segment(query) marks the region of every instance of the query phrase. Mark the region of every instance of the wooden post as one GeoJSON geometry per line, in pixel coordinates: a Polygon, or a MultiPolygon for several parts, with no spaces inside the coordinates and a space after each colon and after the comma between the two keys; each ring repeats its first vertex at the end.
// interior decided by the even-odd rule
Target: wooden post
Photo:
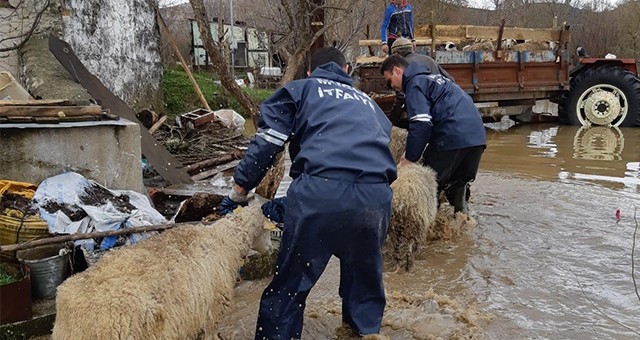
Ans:
{"type": "Polygon", "coordinates": [[[188,67],[186,62],[182,56],[177,46],[169,29],[163,19],[157,6],[154,7],[159,25],[163,28],[166,34],[167,34],[168,40],[175,53],[179,59],[181,64],[183,68],[187,74],[191,82],[194,87],[203,107],[209,111],[211,111],[211,109],[199,86],[195,80],[191,72],[188,67]]]}
{"type": "Polygon", "coordinates": [[[179,223],[160,225],[145,226],[128,228],[90,233],[81,233],[57,236],[32,240],[17,244],[4,245],[0,246],[0,251],[14,251],[33,248],[39,246],[86,239],[111,236],[124,235],[154,231],[159,231],[181,226],[194,226],[199,224],[206,225],[210,225],[216,222],[182,222],[184,223],[179,223]]]}
{"type": "Polygon", "coordinates": [[[436,38],[435,19],[434,21],[435,16],[434,11],[430,11],[430,27],[431,47],[431,57],[435,59],[436,45],[436,38]]]}

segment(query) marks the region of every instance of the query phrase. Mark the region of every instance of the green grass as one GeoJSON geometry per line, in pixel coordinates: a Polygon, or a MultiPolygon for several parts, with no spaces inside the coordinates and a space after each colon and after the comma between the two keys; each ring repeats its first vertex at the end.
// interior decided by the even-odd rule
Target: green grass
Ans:
{"type": "Polygon", "coordinates": [[[5,265],[0,265],[0,286],[12,283],[16,281],[18,280],[15,276],[8,272],[8,270],[5,265]]]}
{"type": "MultiPolygon", "coordinates": [[[[167,115],[170,119],[176,116],[202,107],[199,99],[186,73],[181,69],[165,69],[163,76],[163,85],[164,99],[167,115]]],[[[212,73],[193,73],[194,77],[199,85],[212,110],[230,108],[241,114],[243,117],[248,118],[248,114],[240,105],[235,98],[228,94],[224,95],[222,87],[213,82],[218,77],[212,73]]],[[[270,90],[244,88],[251,98],[258,104],[267,98],[274,91],[270,90]]]]}

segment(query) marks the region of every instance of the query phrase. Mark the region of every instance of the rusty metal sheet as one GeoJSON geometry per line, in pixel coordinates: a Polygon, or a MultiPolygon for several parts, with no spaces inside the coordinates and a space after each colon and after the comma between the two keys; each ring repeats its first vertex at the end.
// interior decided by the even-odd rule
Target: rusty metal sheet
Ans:
{"type": "Polygon", "coordinates": [[[138,124],[140,126],[142,153],[165,180],[171,184],[186,183],[192,183],[193,181],[181,163],[158,142],[138,120],[134,111],[121,99],[116,96],[108,89],[104,85],[96,76],[90,73],[78,58],[68,43],[51,35],[49,37],[49,48],[51,52],[76,81],[80,83],[97,102],[103,107],[111,110],[111,112],[138,124]]]}

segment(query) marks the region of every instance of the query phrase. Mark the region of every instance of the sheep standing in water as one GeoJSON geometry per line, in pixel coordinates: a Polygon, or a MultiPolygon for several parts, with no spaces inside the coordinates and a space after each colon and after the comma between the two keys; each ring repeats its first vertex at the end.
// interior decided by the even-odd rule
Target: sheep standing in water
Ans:
{"type": "Polygon", "coordinates": [[[437,209],[437,192],[436,174],[431,168],[417,164],[404,165],[398,169],[398,178],[391,186],[394,193],[392,205],[392,213],[384,251],[386,261],[395,266],[400,266],[406,270],[411,270],[416,253],[425,243],[436,219],[437,209]]]}

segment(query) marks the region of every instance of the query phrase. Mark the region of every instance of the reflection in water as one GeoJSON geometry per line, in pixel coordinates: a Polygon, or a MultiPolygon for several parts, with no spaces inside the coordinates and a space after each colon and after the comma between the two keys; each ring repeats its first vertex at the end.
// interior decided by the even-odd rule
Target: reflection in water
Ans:
{"type": "Polygon", "coordinates": [[[622,159],[622,151],[624,147],[624,137],[621,130],[616,127],[592,126],[594,127],[581,127],[576,133],[574,139],[574,158],[579,159],[617,161],[622,159]]]}
{"type": "Polygon", "coordinates": [[[637,171],[640,155],[640,128],[609,128],[600,126],[584,127],[545,125],[516,125],[507,130],[500,131],[491,128],[487,130],[488,147],[483,157],[481,168],[487,170],[511,172],[528,177],[550,180],[573,180],[586,181],[617,189],[623,188],[635,191],[640,191],[640,176],[637,171]]]}

